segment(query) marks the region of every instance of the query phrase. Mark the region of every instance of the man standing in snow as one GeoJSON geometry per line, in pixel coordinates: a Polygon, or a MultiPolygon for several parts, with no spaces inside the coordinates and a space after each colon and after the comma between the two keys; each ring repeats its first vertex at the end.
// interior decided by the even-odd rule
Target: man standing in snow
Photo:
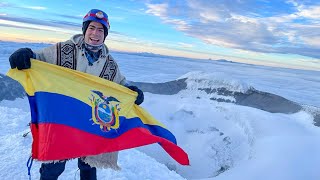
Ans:
{"type": "MultiPolygon", "coordinates": [[[[120,72],[117,64],[110,54],[108,49],[104,42],[108,34],[110,27],[108,17],[106,13],[97,9],[92,9],[83,17],[82,34],[75,35],[69,40],[64,42],[60,42],[52,46],[48,47],[34,53],[30,48],[22,48],[14,52],[9,59],[11,68],[16,68],[19,70],[27,69],[31,67],[30,57],[36,59],[53,64],[76,70],[87,73],[121,84],[138,93],[135,103],[139,105],[143,102],[144,98],[143,92],[135,86],[130,86],[128,85],[124,76],[120,72]]],[[[53,163],[42,163],[40,170],[40,180],[56,180],[65,168],[66,160],[53,163]]],[[[80,180],[97,180],[96,172],[96,168],[89,165],[84,162],[84,158],[78,158],[78,166],[80,170],[80,180]]],[[[117,167],[118,152],[114,152],[112,153],[106,153],[108,167],[114,168],[117,167]]]]}

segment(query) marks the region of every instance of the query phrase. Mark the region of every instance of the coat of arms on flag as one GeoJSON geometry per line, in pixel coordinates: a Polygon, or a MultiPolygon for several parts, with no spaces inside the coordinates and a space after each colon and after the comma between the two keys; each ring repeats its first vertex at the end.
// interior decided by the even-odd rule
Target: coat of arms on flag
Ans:
{"type": "Polygon", "coordinates": [[[92,116],[91,120],[95,123],[94,124],[100,125],[101,130],[104,131],[109,131],[112,129],[118,129],[119,127],[119,112],[120,110],[119,105],[120,101],[119,101],[115,98],[111,96],[104,96],[102,92],[94,90],[92,90],[93,94],[91,96],[90,100],[92,104],[92,116]]]}

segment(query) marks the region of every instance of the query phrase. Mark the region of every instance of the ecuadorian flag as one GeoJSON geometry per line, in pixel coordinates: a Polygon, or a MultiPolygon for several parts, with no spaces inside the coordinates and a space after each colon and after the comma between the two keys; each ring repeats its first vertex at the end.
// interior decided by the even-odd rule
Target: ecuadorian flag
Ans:
{"type": "Polygon", "coordinates": [[[142,108],[134,103],[137,93],[113,82],[88,74],[61,67],[36,60],[32,60],[32,65],[31,69],[23,70],[12,69],[8,72],[8,76],[20,82],[27,93],[31,109],[31,117],[32,119],[31,130],[33,138],[32,153],[32,158],[42,161],[61,160],[117,151],[155,143],[159,143],[170,156],[182,165],[189,165],[188,155],[179,147],[173,134],[165,128],[165,126],[156,120],[142,108]]]}

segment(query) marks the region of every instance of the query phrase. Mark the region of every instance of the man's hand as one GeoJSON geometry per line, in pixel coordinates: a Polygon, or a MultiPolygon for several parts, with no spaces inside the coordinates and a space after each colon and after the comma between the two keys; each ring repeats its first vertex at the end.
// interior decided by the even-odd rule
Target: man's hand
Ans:
{"type": "Polygon", "coordinates": [[[144,100],[144,96],[143,91],[141,91],[138,87],[134,86],[127,86],[129,89],[138,93],[137,100],[136,98],[135,104],[140,105],[144,100]]]}
{"type": "Polygon", "coordinates": [[[30,58],[34,58],[34,54],[32,50],[29,48],[21,48],[16,51],[9,57],[10,65],[12,69],[17,68],[19,70],[25,69],[29,69],[31,66],[30,58]]]}

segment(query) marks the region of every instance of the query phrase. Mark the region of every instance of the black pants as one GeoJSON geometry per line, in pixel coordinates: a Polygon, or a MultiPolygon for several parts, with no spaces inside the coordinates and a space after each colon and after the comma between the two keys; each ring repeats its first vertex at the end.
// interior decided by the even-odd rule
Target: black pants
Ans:
{"type": "MultiPolygon", "coordinates": [[[[57,180],[60,175],[61,175],[65,168],[66,161],[62,161],[64,162],[48,163],[43,163],[41,164],[40,173],[40,180],[57,180]]],[[[78,166],[80,170],[80,180],[97,180],[96,172],[96,168],[89,165],[85,163],[79,158],[78,161],[78,166]]]]}

